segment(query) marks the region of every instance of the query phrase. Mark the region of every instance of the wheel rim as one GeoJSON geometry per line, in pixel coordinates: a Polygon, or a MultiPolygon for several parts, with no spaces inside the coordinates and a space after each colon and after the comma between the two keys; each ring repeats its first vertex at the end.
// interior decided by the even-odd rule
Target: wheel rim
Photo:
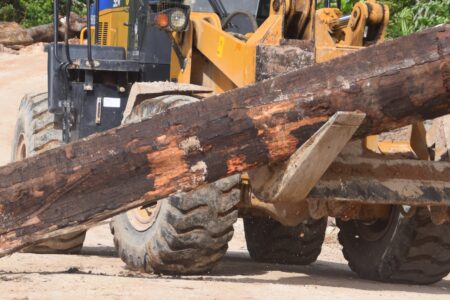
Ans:
{"type": "Polygon", "coordinates": [[[129,222],[134,229],[141,232],[147,231],[154,223],[160,209],[161,201],[158,201],[147,206],[141,207],[128,211],[126,214],[129,222]]]}
{"type": "Polygon", "coordinates": [[[26,158],[26,150],[27,152],[24,135],[22,133],[19,138],[19,141],[17,145],[16,150],[15,157],[17,161],[20,161],[26,158]]]}
{"type": "Polygon", "coordinates": [[[382,239],[389,230],[394,223],[396,219],[398,212],[393,206],[391,208],[388,219],[377,219],[371,222],[354,221],[356,225],[357,231],[359,235],[359,238],[369,241],[374,242],[382,239]]]}

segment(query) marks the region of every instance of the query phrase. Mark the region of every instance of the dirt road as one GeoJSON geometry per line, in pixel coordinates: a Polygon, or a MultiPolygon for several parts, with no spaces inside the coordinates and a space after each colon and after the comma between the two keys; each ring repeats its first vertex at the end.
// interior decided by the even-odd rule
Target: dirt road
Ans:
{"type": "Polygon", "coordinates": [[[0,166],[9,162],[11,154],[11,146],[14,130],[15,122],[20,102],[23,96],[27,93],[35,93],[45,91],[47,83],[46,70],[47,61],[45,52],[42,44],[37,44],[22,50],[20,55],[5,53],[0,53],[0,102],[2,105],[0,112],[0,166]]]}
{"type": "Polygon", "coordinates": [[[88,239],[82,255],[73,256],[18,254],[0,260],[0,299],[164,299],[328,299],[379,299],[383,298],[396,299],[450,299],[450,278],[432,286],[413,286],[384,284],[358,279],[348,268],[342,256],[336,240],[336,232],[330,230],[319,261],[310,266],[302,267],[258,264],[251,261],[246,252],[241,222],[236,227],[236,234],[230,246],[230,251],[214,272],[209,275],[177,278],[156,276],[136,273],[126,269],[120,259],[116,258],[107,224],[88,231],[88,239]]]}
{"type": "MultiPolygon", "coordinates": [[[[0,260],[0,299],[97,299],[302,299],[379,299],[383,298],[396,299],[450,299],[450,276],[439,283],[431,286],[414,286],[385,284],[358,279],[348,268],[336,239],[337,232],[331,226],[318,263],[305,267],[258,264],[251,261],[246,250],[241,221],[236,226],[236,233],[226,257],[210,275],[178,278],[141,274],[127,270],[115,253],[107,224],[91,229],[82,255],[73,256],[51,255],[16,254],[0,260]]],[[[10,155],[10,146],[19,103],[23,94],[45,90],[46,86],[46,57],[40,46],[22,50],[21,55],[0,54],[0,96],[2,107],[0,111],[0,165],[8,163],[10,155]]]]}

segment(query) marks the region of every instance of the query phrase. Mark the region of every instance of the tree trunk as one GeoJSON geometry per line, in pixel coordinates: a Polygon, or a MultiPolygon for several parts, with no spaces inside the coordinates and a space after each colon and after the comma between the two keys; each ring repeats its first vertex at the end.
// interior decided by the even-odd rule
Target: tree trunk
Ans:
{"type": "MultiPolygon", "coordinates": [[[[33,43],[42,42],[53,42],[53,24],[40,25],[26,29],[14,22],[0,22],[0,44],[9,47],[27,46],[33,43]]],[[[81,17],[72,12],[70,16],[69,29],[69,39],[79,35],[80,31],[86,26],[86,22],[85,17],[81,17]]],[[[59,32],[60,38],[64,36],[66,22],[64,17],[60,19],[60,25],[59,32]]]]}
{"type": "Polygon", "coordinates": [[[53,40],[53,24],[47,24],[45,25],[41,25],[33,27],[26,29],[26,30],[28,34],[33,40],[33,42],[52,42],[53,40]]]}
{"type": "Polygon", "coordinates": [[[16,45],[22,46],[29,45],[33,43],[33,38],[28,34],[27,30],[22,27],[17,23],[13,22],[0,22],[0,44],[10,47],[11,46],[18,46],[16,45]]]}
{"type": "Polygon", "coordinates": [[[450,113],[450,24],[439,27],[366,49],[335,60],[283,75],[254,85],[211,97],[203,101],[174,109],[148,120],[114,129],[16,163],[0,168],[0,255],[6,255],[39,241],[58,235],[82,230],[114,215],[179,191],[189,191],[203,184],[253,168],[286,159],[337,111],[363,111],[368,116],[354,138],[359,138],[400,127],[420,120],[433,118],[450,113]]]}

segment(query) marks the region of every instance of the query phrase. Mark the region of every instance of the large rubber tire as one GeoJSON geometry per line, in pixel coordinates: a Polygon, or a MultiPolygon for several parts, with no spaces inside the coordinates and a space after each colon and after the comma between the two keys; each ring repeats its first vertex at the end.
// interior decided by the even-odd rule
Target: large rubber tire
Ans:
{"type": "MultiPolygon", "coordinates": [[[[62,131],[55,128],[54,115],[48,112],[48,97],[47,92],[33,95],[26,95],[22,100],[20,106],[18,119],[16,125],[12,149],[12,161],[17,161],[43,152],[52,149],[61,145],[62,141],[62,131]]],[[[81,251],[85,238],[86,232],[83,231],[62,236],[49,240],[37,245],[35,245],[24,250],[26,252],[49,254],[75,254],[81,251]]]]}
{"type": "Polygon", "coordinates": [[[327,219],[315,220],[308,220],[297,226],[293,227],[285,226],[274,220],[267,218],[254,218],[244,218],[244,228],[248,251],[253,259],[258,262],[282,264],[303,265],[307,265],[316,261],[321,251],[321,248],[324,241],[327,224],[327,219]]]}
{"type": "Polygon", "coordinates": [[[341,229],[338,236],[343,249],[343,253],[351,269],[362,278],[386,282],[416,284],[432,284],[447,276],[450,271],[450,224],[436,225],[431,222],[430,215],[426,208],[418,209],[415,215],[410,218],[403,217],[398,208],[393,207],[390,218],[386,221],[379,220],[370,225],[355,221],[347,221],[337,220],[337,226],[341,229]]]}
{"type": "MultiPolygon", "coordinates": [[[[121,258],[130,268],[143,270],[156,273],[181,275],[206,273],[212,269],[225,254],[234,232],[233,225],[237,220],[238,216],[237,204],[240,200],[240,191],[237,187],[239,180],[239,176],[232,176],[190,193],[177,194],[166,199],[159,200],[159,208],[153,211],[151,224],[145,229],[134,227],[135,220],[131,221],[128,213],[114,217],[111,222],[111,231],[114,236],[114,243],[121,258]]],[[[155,99],[147,100],[134,109],[132,115],[126,119],[125,123],[135,122],[151,117],[174,107],[198,101],[192,97],[172,95],[159,97],[155,99]]]]}
{"type": "Polygon", "coordinates": [[[234,176],[219,181],[206,187],[190,193],[177,194],[166,199],[160,200],[160,207],[153,224],[146,231],[138,231],[131,224],[127,214],[123,214],[112,219],[111,230],[114,236],[114,243],[122,260],[132,269],[138,269],[156,273],[182,275],[208,273],[220,260],[225,254],[234,232],[233,225],[237,220],[238,214],[236,206],[240,199],[240,190],[236,188],[239,181],[239,176],[234,176]]]}

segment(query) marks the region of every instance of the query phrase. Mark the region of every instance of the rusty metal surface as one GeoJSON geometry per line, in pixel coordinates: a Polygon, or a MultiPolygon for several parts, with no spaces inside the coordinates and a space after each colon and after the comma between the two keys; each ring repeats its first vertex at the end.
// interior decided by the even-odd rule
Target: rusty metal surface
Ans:
{"type": "Polygon", "coordinates": [[[315,199],[309,198],[307,201],[310,216],[314,219],[318,220],[322,218],[330,216],[344,220],[349,220],[353,219],[362,220],[369,220],[380,219],[389,217],[390,209],[390,205],[369,205],[353,202],[322,199],[315,199]]]}
{"type": "Polygon", "coordinates": [[[430,214],[432,222],[437,225],[441,225],[447,222],[450,222],[450,207],[442,207],[432,206],[434,207],[430,207],[430,214]]]}
{"type": "Polygon", "coordinates": [[[437,206],[450,205],[450,162],[437,162],[406,159],[392,159],[387,156],[377,155],[354,155],[355,144],[351,144],[348,149],[353,148],[352,150],[345,152],[332,164],[330,168],[311,192],[308,198],[347,201],[352,201],[376,204],[430,205],[437,206]]]}

